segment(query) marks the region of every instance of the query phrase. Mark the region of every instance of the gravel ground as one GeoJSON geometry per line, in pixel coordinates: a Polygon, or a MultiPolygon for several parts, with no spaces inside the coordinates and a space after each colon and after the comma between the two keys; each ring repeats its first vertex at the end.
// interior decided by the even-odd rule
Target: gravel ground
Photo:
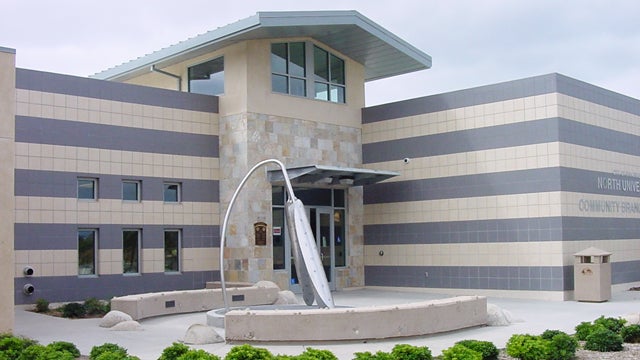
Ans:
{"type": "MultiPolygon", "coordinates": [[[[576,356],[573,360],[635,360],[640,359],[640,344],[629,344],[625,343],[623,351],[615,352],[599,352],[580,349],[576,352],[576,356]]],[[[502,349],[498,358],[500,360],[517,360],[509,356],[502,349]]]]}

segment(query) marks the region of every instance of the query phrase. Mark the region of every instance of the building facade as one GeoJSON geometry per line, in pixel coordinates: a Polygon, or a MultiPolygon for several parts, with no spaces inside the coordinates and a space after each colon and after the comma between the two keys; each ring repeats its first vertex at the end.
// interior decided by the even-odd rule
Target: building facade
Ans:
{"type": "MultiPolygon", "coordinates": [[[[29,303],[38,298],[64,301],[166,290],[203,288],[206,282],[218,280],[222,270],[230,281],[274,280],[282,289],[299,290],[287,234],[282,183],[272,171],[263,170],[251,178],[232,213],[224,264],[219,264],[221,222],[232,194],[248,170],[262,159],[277,158],[287,165],[298,197],[305,203],[328,279],[333,290],[365,286],[406,288],[434,291],[532,297],[560,300],[572,299],[574,252],[593,246],[612,252],[613,284],[621,288],[640,281],[640,141],[640,101],[557,74],[548,75],[365,108],[364,82],[429,68],[431,58],[354,11],[262,13],[94,75],[89,79],[2,66],[0,85],[10,95],[0,130],[2,156],[15,164],[0,180],[14,191],[0,210],[14,217],[0,245],[14,256],[14,282],[5,285],[16,304],[29,303]]],[[[7,49],[0,59],[11,63],[16,55],[7,49]]]]}

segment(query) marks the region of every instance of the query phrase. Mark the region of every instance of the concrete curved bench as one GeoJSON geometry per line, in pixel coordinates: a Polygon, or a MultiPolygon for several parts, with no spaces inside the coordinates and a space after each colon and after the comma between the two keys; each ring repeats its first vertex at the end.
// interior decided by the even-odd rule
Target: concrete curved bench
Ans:
{"type": "Polygon", "coordinates": [[[321,341],[377,339],[423,335],[449,331],[486,324],[487,314],[487,302],[485,297],[475,296],[461,296],[452,298],[398,305],[349,308],[294,310],[232,310],[225,315],[225,336],[227,341],[321,341]]]}
{"type": "MultiPolygon", "coordinates": [[[[206,311],[218,308],[224,307],[221,288],[213,289],[184,290],[139,294],[116,297],[111,300],[111,309],[121,311],[128,314],[135,320],[156,316],[184,313],[206,311]]],[[[272,282],[260,282],[255,285],[227,288],[227,297],[231,306],[269,305],[276,302],[280,289],[272,282]]]]}

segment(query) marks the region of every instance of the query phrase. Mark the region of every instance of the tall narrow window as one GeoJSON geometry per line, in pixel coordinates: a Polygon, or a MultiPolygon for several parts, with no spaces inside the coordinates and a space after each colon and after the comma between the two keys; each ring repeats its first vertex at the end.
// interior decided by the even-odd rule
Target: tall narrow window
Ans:
{"type": "Polygon", "coordinates": [[[97,230],[93,229],[80,229],[78,232],[78,275],[96,275],[97,251],[97,230]]]}
{"type": "Polygon", "coordinates": [[[188,68],[189,84],[189,92],[210,95],[220,95],[224,94],[224,57],[220,57],[188,68]]]}
{"type": "Polygon", "coordinates": [[[344,61],[341,59],[314,45],[314,79],[315,99],[341,103],[345,103],[345,90],[344,61]]]}
{"type": "Polygon", "coordinates": [[[89,200],[97,200],[97,179],[91,178],[78,178],[77,183],[77,195],[78,199],[89,200]]]}
{"type": "Polygon", "coordinates": [[[140,201],[140,190],[141,186],[139,181],[127,180],[122,181],[122,199],[125,201],[133,201],[137,202],[140,201]]]}
{"type": "Polygon", "coordinates": [[[164,183],[164,192],[163,196],[164,202],[169,203],[177,203],[181,201],[180,196],[180,184],[178,183],[164,183]]]}
{"type": "Polygon", "coordinates": [[[164,230],[164,266],[165,272],[180,272],[180,254],[181,238],[181,234],[180,230],[164,230]]]}
{"type": "Polygon", "coordinates": [[[134,229],[129,230],[123,230],[122,244],[123,252],[123,274],[136,274],[140,272],[140,261],[139,263],[140,255],[140,230],[134,229]]]}

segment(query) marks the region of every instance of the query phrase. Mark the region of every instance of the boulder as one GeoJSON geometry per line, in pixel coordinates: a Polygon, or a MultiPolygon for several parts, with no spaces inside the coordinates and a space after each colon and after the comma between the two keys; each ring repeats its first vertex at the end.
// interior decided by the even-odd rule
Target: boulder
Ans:
{"type": "Polygon", "coordinates": [[[487,326],[506,326],[516,322],[522,322],[522,320],[517,319],[507,310],[505,310],[493,304],[487,304],[487,326]]]}
{"type": "Polygon", "coordinates": [[[221,337],[220,337],[214,329],[208,326],[201,324],[192,324],[188,329],[185,334],[183,342],[186,344],[198,345],[207,344],[220,343],[226,341],[221,337]]]}
{"type": "Polygon", "coordinates": [[[277,288],[279,289],[278,285],[273,282],[264,280],[260,281],[259,281],[253,285],[256,287],[259,288],[277,288]]]}
{"type": "Polygon", "coordinates": [[[277,301],[273,304],[280,305],[296,305],[300,303],[298,299],[294,293],[292,291],[288,290],[283,290],[285,291],[279,291],[277,301]]]}
{"type": "Polygon", "coordinates": [[[132,320],[128,320],[130,321],[124,321],[117,324],[110,328],[111,331],[139,331],[143,330],[139,322],[132,320]]]}
{"type": "Polygon", "coordinates": [[[110,328],[119,323],[132,320],[131,316],[123,312],[115,310],[112,310],[103,317],[99,325],[101,327],[110,328]]]}

